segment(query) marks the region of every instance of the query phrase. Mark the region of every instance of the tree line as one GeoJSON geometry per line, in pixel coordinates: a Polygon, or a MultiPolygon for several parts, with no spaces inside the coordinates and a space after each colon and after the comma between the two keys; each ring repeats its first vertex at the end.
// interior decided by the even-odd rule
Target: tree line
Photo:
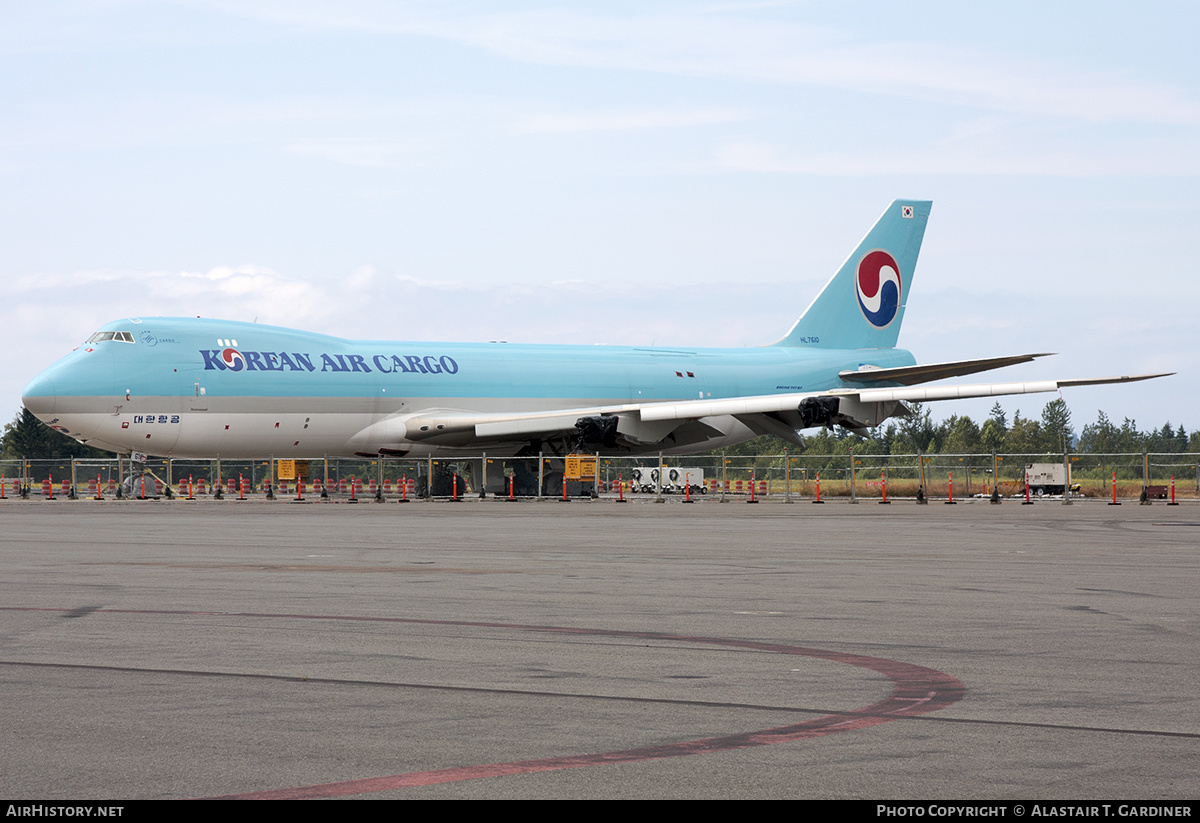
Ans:
{"type": "Polygon", "coordinates": [[[992,452],[1006,454],[1084,453],[1097,454],[1150,452],[1155,453],[1200,453],[1200,433],[1188,434],[1181,424],[1177,429],[1169,423],[1144,431],[1138,429],[1136,421],[1127,417],[1118,426],[1101,410],[1095,422],[1085,425],[1077,436],[1073,427],[1070,410],[1064,400],[1057,398],[1045,404],[1039,417],[1022,417],[1018,409],[1010,420],[999,402],[994,404],[987,419],[980,425],[968,416],[953,415],[939,422],[934,422],[929,408],[917,403],[910,404],[913,414],[891,420],[864,438],[840,428],[805,434],[803,448],[778,438],[765,436],[726,450],[727,454],[753,455],[782,453],[818,455],[857,454],[987,454],[992,452]]]}

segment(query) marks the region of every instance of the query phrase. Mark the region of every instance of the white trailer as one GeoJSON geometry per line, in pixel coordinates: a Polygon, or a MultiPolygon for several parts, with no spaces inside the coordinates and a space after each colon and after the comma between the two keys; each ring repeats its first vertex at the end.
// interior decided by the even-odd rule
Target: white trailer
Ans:
{"type": "MultiPolygon", "coordinates": [[[[704,469],[662,466],[662,491],[669,494],[673,493],[684,494],[690,486],[691,494],[704,494],[708,492],[704,484],[704,469]]],[[[647,493],[656,493],[659,487],[660,476],[658,467],[635,467],[632,473],[631,491],[647,493]]]]}
{"type": "Polygon", "coordinates": [[[1039,495],[1048,494],[1063,494],[1069,482],[1063,463],[1027,463],[1025,467],[1024,474],[1030,493],[1039,495]]]}

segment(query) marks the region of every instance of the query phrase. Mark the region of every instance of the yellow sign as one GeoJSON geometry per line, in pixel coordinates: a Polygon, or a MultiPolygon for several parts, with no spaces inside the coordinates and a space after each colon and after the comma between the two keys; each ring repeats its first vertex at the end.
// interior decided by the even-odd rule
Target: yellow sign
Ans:
{"type": "Polygon", "coordinates": [[[596,474],[596,456],[584,455],[570,455],[565,458],[565,479],[571,481],[595,479],[596,474]]]}
{"type": "Polygon", "coordinates": [[[288,459],[281,459],[277,461],[278,469],[278,478],[281,480],[294,480],[296,477],[296,461],[288,459]]]}

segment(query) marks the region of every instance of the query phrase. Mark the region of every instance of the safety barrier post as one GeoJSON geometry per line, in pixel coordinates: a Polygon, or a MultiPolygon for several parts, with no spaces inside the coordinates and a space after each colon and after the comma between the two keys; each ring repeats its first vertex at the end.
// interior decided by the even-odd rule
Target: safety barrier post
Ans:
{"type": "Polygon", "coordinates": [[[458,475],[456,469],[452,474],[452,502],[460,502],[460,499],[458,491],[458,475]]]}
{"type": "Polygon", "coordinates": [[[662,452],[659,452],[657,473],[656,480],[656,492],[655,503],[664,503],[663,492],[663,457],[662,452]]]}
{"type": "Polygon", "coordinates": [[[626,502],[623,495],[623,481],[621,473],[618,473],[618,491],[619,495],[617,503],[622,503],[626,502]]]}
{"type": "Polygon", "coordinates": [[[1112,473],[1112,501],[1107,505],[1121,505],[1117,500],[1117,491],[1116,474],[1115,469],[1112,473]]]}
{"type": "Polygon", "coordinates": [[[690,489],[691,485],[690,482],[687,482],[687,478],[685,478],[685,499],[684,503],[689,504],[693,502],[690,496],[690,489]]]}
{"type": "Polygon", "coordinates": [[[1033,505],[1033,502],[1030,497],[1030,490],[1028,481],[1028,477],[1026,475],[1025,482],[1025,500],[1021,505],[1033,505]]]}
{"type": "Polygon", "coordinates": [[[193,476],[189,474],[188,483],[188,490],[189,488],[188,500],[195,500],[194,491],[194,487],[193,476]]]}
{"type": "Polygon", "coordinates": [[[562,482],[562,493],[561,502],[568,502],[567,487],[567,482],[565,470],[564,471],[562,482]]]}
{"type": "Polygon", "coordinates": [[[720,502],[726,502],[726,496],[729,491],[729,485],[727,475],[727,470],[728,460],[724,449],[721,456],[722,458],[721,489],[720,502]]]}
{"type": "Polygon", "coordinates": [[[515,502],[515,473],[509,475],[509,493],[508,498],[509,502],[515,502]]]}
{"type": "Polygon", "coordinates": [[[0,474],[0,500],[8,499],[5,492],[5,479],[4,475],[0,474]]]}
{"type": "Polygon", "coordinates": [[[96,483],[96,494],[94,498],[96,500],[102,500],[103,498],[102,492],[101,475],[98,473],[96,483]]]}
{"type": "Polygon", "coordinates": [[[890,504],[890,502],[887,498],[887,482],[886,467],[883,467],[881,474],[881,482],[882,498],[879,504],[890,504]]]}
{"type": "Polygon", "coordinates": [[[43,485],[43,492],[49,501],[54,499],[52,475],[48,474],[48,479],[43,485]]]}
{"type": "Polygon", "coordinates": [[[850,498],[848,502],[854,504],[858,503],[856,491],[856,477],[854,447],[852,443],[849,451],[850,467],[849,471],[850,489],[850,498]]]}
{"type": "Polygon", "coordinates": [[[750,482],[750,498],[747,502],[751,504],[755,504],[758,502],[755,496],[756,474],[754,470],[752,471],[750,482]]]}
{"type": "Polygon", "coordinates": [[[401,503],[405,503],[409,502],[407,498],[407,491],[408,487],[407,474],[402,475],[401,484],[401,499],[397,502],[401,503]]]}
{"type": "Polygon", "coordinates": [[[926,478],[925,477],[925,465],[926,461],[921,449],[917,451],[918,460],[918,489],[916,497],[916,503],[920,505],[927,505],[927,500],[925,493],[926,478]]]}
{"type": "Polygon", "coordinates": [[[1063,459],[1064,486],[1063,491],[1063,505],[1071,505],[1071,471],[1069,453],[1064,452],[1063,459]]]}
{"type": "Polygon", "coordinates": [[[1170,506],[1174,506],[1178,505],[1175,498],[1175,476],[1172,474],[1170,484],[1170,502],[1167,504],[1170,506]]]}
{"type": "Polygon", "coordinates": [[[811,502],[818,504],[824,503],[821,499],[820,484],[820,472],[816,472],[816,498],[811,502]]]}
{"type": "Polygon", "coordinates": [[[789,456],[786,448],[784,449],[785,467],[785,490],[784,503],[788,504],[792,503],[790,496],[790,456],[789,456]]]}
{"type": "Polygon", "coordinates": [[[956,504],[953,498],[953,474],[951,470],[948,474],[948,499],[944,504],[956,504]]]}
{"type": "Polygon", "coordinates": [[[304,502],[304,498],[303,495],[305,482],[303,477],[298,476],[296,484],[297,492],[294,502],[304,502]]]}
{"type": "Polygon", "coordinates": [[[243,473],[239,473],[238,479],[238,483],[239,501],[245,501],[245,481],[243,473]]]}
{"type": "Polygon", "coordinates": [[[356,495],[356,478],[351,476],[349,484],[350,496],[347,502],[352,504],[358,502],[356,495]]]}
{"type": "Polygon", "coordinates": [[[1148,451],[1143,449],[1143,486],[1140,498],[1140,505],[1151,505],[1148,488],[1150,481],[1150,466],[1148,456],[1148,451]]]}

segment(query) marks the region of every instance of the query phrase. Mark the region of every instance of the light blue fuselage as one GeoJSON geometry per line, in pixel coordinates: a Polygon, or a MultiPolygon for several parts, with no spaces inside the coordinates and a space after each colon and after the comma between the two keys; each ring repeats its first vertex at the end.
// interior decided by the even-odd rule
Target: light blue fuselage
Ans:
{"type": "MultiPolygon", "coordinates": [[[[180,318],[152,318],[108,323],[100,332],[131,332],[133,343],[112,339],[85,343],[41,374],[24,391],[25,404],[45,422],[81,440],[116,451],[181,456],[241,456],[369,453],[391,444],[351,441],[364,428],[391,416],[441,410],[491,413],[547,410],[673,400],[690,400],[815,391],[843,387],[838,371],[858,369],[864,363],[881,367],[914,364],[911,354],[901,349],[846,350],[779,346],[733,349],[704,349],[375,341],[357,341],[275,327],[229,321],[180,318]]],[[[728,420],[721,441],[703,444],[712,449],[755,436],[755,432],[728,420]]],[[[412,453],[423,454],[455,447],[453,442],[414,445],[412,453]]]]}

